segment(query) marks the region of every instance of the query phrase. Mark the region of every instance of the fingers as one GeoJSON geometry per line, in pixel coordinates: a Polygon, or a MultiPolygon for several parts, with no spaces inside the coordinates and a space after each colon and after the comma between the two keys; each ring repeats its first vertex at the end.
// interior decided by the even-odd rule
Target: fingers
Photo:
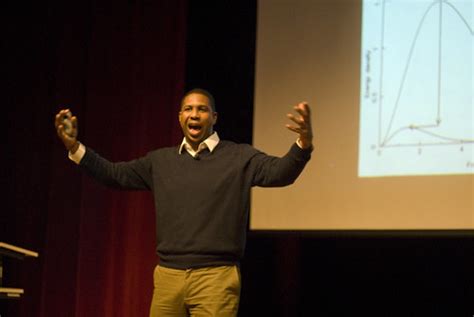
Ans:
{"type": "Polygon", "coordinates": [[[77,125],[77,117],[73,116],[69,109],[61,109],[55,116],[55,126],[58,137],[61,139],[65,146],[68,150],[72,148],[77,142],[77,136],[78,132],[77,125]]]}
{"type": "Polygon", "coordinates": [[[308,148],[312,147],[313,134],[311,124],[311,113],[310,108],[307,102],[302,102],[292,108],[298,115],[291,114],[287,114],[287,117],[297,125],[286,124],[286,128],[293,132],[298,134],[299,145],[303,148],[308,148]]]}
{"type": "Polygon", "coordinates": [[[62,126],[62,123],[61,118],[65,115],[65,111],[67,110],[62,110],[56,114],[55,119],[55,127],[58,128],[61,124],[62,126]]]}
{"type": "Polygon", "coordinates": [[[304,122],[305,121],[301,118],[297,118],[293,115],[291,114],[287,114],[287,118],[294,122],[295,123],[299,125],[303,124],[304,122]]]}
{"type": "Polygon", "coordinates": [[[286,128],[289,129],[289,130],[294,132],[300,134],[302,133],[302,129],[295,126],[289,125],[291,124],[286,124],[286,128]]]}
{"type": "Polygon", "coordinates": [[[302,125],[296,126],[288,124],[286,124],[286,128],[294,132],[301,134],[306,134],[311,130],[308,125],[302,125]]]}
{"type": "Polygon", "coordinates": [[[71,119],[72,127],[75,129],[77,129],[77,118],[76,116],[72,116],[71,119]]]}
{"type": "Polygon", "coordinates": [[[302,102],[295,106],[294,107],[295,113],[296,111],[299,115],[300,116],[296,116],[292,114],[288,113],[287,116],[289,119],[298,125],[298,127],[290,126],[292,125],[287,125],[287,128],[293,127],[290,130],[294,131],[304,129],[306,128],[306,126],[310,125],[310,110],[309,106],[306,102],[302,102]]]}
{"type": "MultiPolygon", "coordinates": [[[[308,104],[309,103],[303,102],[301,103],[300,103],[293,108],[301,117],[301,119],[307,121],[308,118],[309,120],[311,113],[310,108],[308,104]]],[[[291,115],[291,116],[293,115],[289,114],[287,115],[291,115]]]]}
{"type": "Polygon", "coordinates": [[[294,110],[298,113],[304,118],[309,118],[310,116],[310,108],[307,102],[302,102],[300,103],[294,107],[294,110]]]}

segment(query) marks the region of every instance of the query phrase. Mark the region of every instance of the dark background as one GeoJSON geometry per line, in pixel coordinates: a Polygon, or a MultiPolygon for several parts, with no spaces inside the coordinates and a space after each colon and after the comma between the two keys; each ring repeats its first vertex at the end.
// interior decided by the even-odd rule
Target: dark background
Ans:
{"type": "MultiPolygon", "coordinates": [[[[6,21],[3,53],[6,114],[2,116],[2,125],[7,131],[3,136],[2,189],[6,203],[1,216],[0,240],[38,251],[41,257],[36,260],[6,261],[5,284],[23,286],[27,294],[19,301],[0,301],[0,316],[146,316],[149,297],[136,303],[120,300],[133,297],[134,293],[101,291],[103,287],[139,289],[144,282],[147,289],[141,295],[147,297],[154,257],[146,256],[145,273],[135,273],[137,262],[129,261],[122,265],[114,263],[123,257],[152,253],[154,232],[141,237],[150,239],[143,251],[106,251],[109,245],[138,246],[140,242],[127,237],[150,228],[133,213],[114,218],[115,212],[107,209],[107,205],[131,204],[150,206],[149,196],[119,197],[91,182],[68,162],[53,130],[53,117],[60,104],[75,104],[79,115],[88,123],[81,132],[84,142],[97,148],[100,153],[114,159],[129,159],[157,146],[153,139],[160,138],[159,146],[171,145],[180,138],[175,113],[161,108],[149,110],[141,94],[152,100],[178,102],[183,91],[197,86],[210,90],[215,96],[219,118],[216,128],[222,138],[252,144],[252,126],[256,28],[256,1],[155,1],[115,1],[86,1],[67,4],[51,1],[28,7],[14,4],[6,21]],[[162,117],[159,130],[135,147],[136,140],[129,136],[148,130],[140,124],[143,114],[162,117]],[[135,51],[119,50],[125,40],[135,43],[135,51]],[[123,279],[115,281],[124,271],[145,282],[123,279]],[[137,112],[121,106],[120,100],[136,104],[137,112]],[[154,80],[155,72],[166,73],[166,79],[154,80]],[[118,112],[106,120],[96,118],[96,113],[106,115],[118,112]],[[142,57],[139,63],[124,63],[134,56],[142,57]],[[113,58],[104,53],[111,46],[115,48],[113,58]],[[113,84],[117,76],[131,79],[113,84]],[[154,19],[153,11],[165,12],[154,19]],[[102,71],[101,64],[112,62],[102,71]],[[123,31],[129,27],[140,32],[123,31]],[[112,232],[98,236],[97,231],[112,232]],[[174,48],[163,52],[162,46],[174,48]],[[114,95],[112,106],[108,95],[114,95]],[[103,95],[98,87],[108,90],[103,95]],[[161,59],[166,67],[154,60],[161,59]],[[118,34],[110,40],[109,34],[118,34]]],[[[246,253],[241,267],[243,283],[240,316],[470,316],[474,313],[473,233],[464,231],[324,232],[280,232],[250,231],[246,253]]]]}

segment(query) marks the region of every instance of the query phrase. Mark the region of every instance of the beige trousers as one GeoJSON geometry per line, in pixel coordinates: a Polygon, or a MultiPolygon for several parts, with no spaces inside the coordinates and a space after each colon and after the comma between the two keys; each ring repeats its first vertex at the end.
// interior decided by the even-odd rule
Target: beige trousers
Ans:
{"type": "Polygon", "coordinates": [[[183,270],[167,268],[159,265],[155,268],[154,275],[154,288],[153,297],[150,309],[150,317],[185,317],[189,316],[196,317],[236,317],[238,310],[241,285],[240,272],[237,266],[222,266],[183,270]]]}

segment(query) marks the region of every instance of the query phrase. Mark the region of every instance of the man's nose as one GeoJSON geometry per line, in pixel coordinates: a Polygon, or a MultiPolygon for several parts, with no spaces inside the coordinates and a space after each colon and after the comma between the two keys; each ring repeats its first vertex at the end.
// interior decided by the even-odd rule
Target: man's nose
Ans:
{"type": "Polygon", "coordinates": [[[199,117],[199,113],[198,109],[194,108],[191,113],[191,118],[196,119],[200,118],[199,117]]]}

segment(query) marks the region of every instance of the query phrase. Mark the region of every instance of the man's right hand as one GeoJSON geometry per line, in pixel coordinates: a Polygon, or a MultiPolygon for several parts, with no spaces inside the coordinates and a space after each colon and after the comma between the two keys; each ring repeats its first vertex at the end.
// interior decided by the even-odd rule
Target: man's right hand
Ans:
{"type": "Polygon", "coordinates": [[[67,150],[74,154],[79,147],[79,143],[77,139],[78,131],[78,126],[76,117],[72,115],[71,111],[68,109],[63,109],[58,112],[55,117],[55,125],[57,134],[65,146],[67,150]]]}

